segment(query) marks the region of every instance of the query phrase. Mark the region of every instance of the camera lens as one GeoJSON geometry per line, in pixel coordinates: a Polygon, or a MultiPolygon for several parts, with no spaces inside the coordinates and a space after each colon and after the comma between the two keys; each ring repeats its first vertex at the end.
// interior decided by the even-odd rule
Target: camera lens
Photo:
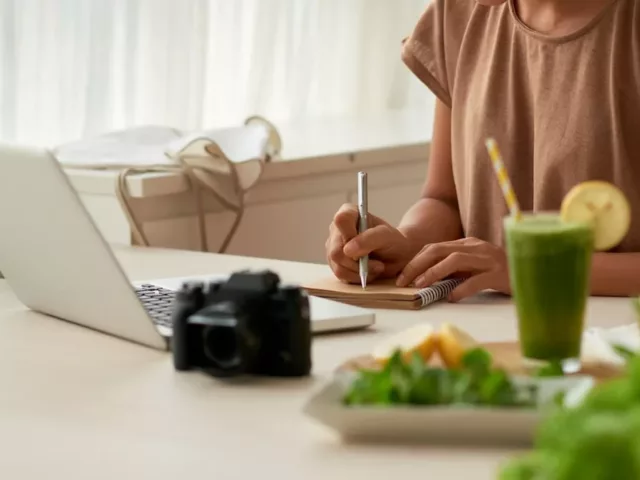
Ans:
{"type": "Polygon", "coordinates": [[[237,367],[241,362],[240,346],[238,337],[235,328],[226,326],[208,326],[203,331],[203,340],[204,352],[207,357],[221,368],[225,369],[237,367]]]}

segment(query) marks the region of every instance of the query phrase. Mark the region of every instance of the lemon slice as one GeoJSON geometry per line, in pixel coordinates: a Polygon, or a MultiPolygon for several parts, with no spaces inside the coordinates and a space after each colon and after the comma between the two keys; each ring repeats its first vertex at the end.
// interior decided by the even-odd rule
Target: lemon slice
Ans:
{"type": "Polygon", "coordinates": [[[373,351],[372,355],[376,361],[382,364],[386,364],[397,350],[402,351],[403,360],[409,362],[412,358],[414,353],[418,353],[426,363],[437,348],[437,334],[434,328],[428,324],[420,324],[391,336],[387,339],[376,346],[373,351]]]}
{"type": "Polygon", "coordinates": [[[468,333],[452,324],[445,323],[440,328],[438,335],[438,351],[441,358],[445,365],[449,368],[456,368],[460,366],[462,358],[467,351],[479,346],[478,342],[468,333]]]}
{"type": "Polygon", "coordinates": [[[606,251],[618,245],[626,235],[629,229],[631,220],[631,211],[630,206],[623,192],[612,184],[602,181],[589,181],[576,185],[564,198],[561,208],[561,217],[564,222],[588,222],[592,224],[594,229],[594,249],[601,251],[606,251]]]}

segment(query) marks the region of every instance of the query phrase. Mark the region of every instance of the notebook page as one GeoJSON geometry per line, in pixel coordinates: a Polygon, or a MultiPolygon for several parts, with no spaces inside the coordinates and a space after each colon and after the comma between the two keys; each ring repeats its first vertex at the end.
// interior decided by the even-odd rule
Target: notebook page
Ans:
{"type": "Polygon", "coordinates": [[[408,287],[402,288],[395,286],[395,279],[387,279],[370,283],[364,290],[359,284],[346,284],[333,277],[328,277],[303,286],[310,294],[320,296],[338,299],[356,299],[364,304],[368,300],[409,301],[419,301],[422,307],[444,299],[463,281],[459,279],[448,279],[423,289],[408,287]]]}
{"type": "Polygon", "coordinates": [[[400,288],[395,285],[395,279],[388,279],[372,282],[364,289],[358,284],[346,284],[334,277],[328,277],[303,286],[310,294],[335,298],[350,298],[357,297],[365,300],[366,298],[380,300],[386,300],[411,301],[418,298],[419,289],[415,288],[400,288]]]}

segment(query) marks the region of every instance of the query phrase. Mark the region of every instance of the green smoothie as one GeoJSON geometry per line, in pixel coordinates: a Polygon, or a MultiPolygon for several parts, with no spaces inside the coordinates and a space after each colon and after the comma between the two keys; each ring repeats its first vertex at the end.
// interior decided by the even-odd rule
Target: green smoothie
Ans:
{"type": "Polygon", "coordinates": [[[562,222],[558,215],[548,214],[523,215],[519,222],[507,217],[504,222],[506,235],[512,293],[517,311],[521,347],[524,358],[534,360],[579,361],[585,309],[588,295],[592,253],[594,241],[592,228],[587,224],[562,222]]]}

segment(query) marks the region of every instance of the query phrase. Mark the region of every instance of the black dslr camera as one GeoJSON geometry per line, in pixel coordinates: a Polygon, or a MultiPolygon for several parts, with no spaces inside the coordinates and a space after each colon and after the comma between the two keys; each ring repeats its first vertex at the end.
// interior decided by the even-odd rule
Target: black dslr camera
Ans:
{"type": "Polygon", "coordinates": [[[295,286],[280,286],[280,278],[274,273],[269,271],[254,273],[243,271],[231,275],[226,282],[198,283],[187,283],[177,292],[172,315],[173,328],[172,347],[175,370],[198,369],[217,377],[228,377],[246,374],[285,377],[308,376],[311,370],[311,331],[309,301],[305,291],[295,286]]]}

